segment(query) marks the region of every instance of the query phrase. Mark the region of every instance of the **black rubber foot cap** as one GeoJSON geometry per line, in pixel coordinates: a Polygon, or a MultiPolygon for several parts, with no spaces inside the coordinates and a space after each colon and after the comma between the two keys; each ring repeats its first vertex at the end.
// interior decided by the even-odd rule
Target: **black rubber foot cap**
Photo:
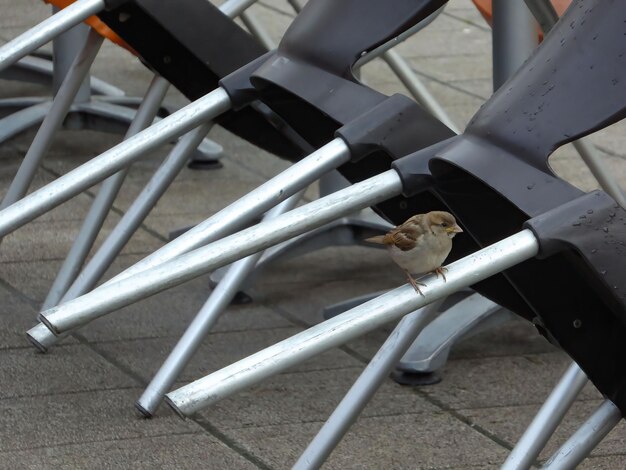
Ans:
{"type": "Polygon", "coordinates": [[[143,418],[147,419],[151,419],[154,415],[151,413],[143,407],[138,403],[135,403],[135,409],[138,415],[143,418]]]}
{"type": "Polygon", "coordinates": [[[223,168],[223,164],[218,160],[212,160],[199,159],[195,160],[191,160],[186,167],[193,170],[214,170],[223,168]]]}
{"type": "MultiPolygon", "coordinates": [[[[242,291],[237,291],[237,292],[229,304],[234,305],[244,305],[249,304],[253,302],[253,298],[249,295],[242,291]]],[[[208,283],[210,289],[215,289],[218,283],[210,279],[208,283]]]]}
{"type": "Polygon", "coordinates": [[[252,303],[253,301],[252,297],[245,293],[246,292],[238,291],[235,295],[231,302],[231,304],[236,305],[243,305],[252,303]]]}
{"type": "Polygon", "coordinates": [[[391,378],[400,385],[411,386],[418,386],[433,385],[443,381],[440,373],[436,371],[434,372],[424,373],[406,372],[397,370],[391,373],[391,378]]]}

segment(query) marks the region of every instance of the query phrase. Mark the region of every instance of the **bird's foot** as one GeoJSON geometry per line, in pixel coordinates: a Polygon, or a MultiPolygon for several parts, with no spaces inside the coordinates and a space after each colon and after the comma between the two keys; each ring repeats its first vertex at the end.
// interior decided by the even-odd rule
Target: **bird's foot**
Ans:
{"type": "Polygon", "coordinates": [[[433,271],[438,279],[439,275],[441,275],[445,283],[447,280],[445,274],[448,270],[446,267],[440,266],[433,271]]]}
{"type": "Polygon", "coordinates": [[[423,298],[425,296],[424,295],[420,288],[420,285],[426,288],[426,284],[421,283],[417,281],[407,272],[407,277],[409,282],[418,294],[422,295],[423,298]]]}

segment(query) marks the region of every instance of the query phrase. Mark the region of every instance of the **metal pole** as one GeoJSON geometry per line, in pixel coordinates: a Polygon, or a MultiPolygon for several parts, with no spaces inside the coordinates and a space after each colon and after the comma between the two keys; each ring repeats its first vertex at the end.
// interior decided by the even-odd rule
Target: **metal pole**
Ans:
{"type": "Polygon", "coordinates": [[[349,149],[342,139],[335,139],[288,168],[270,180],[245,195],[211,217],[113,278],[104,285],[118,282],[133,275],[157,266],[180,255],[230,234],[250,223],[256,218],[290,196],[312,183],[331,170],[349,161],[350,155],[349,149]]]}
{"type": "Polygon", "coordinates": [[[56,334],[71,330],[126,305],[193,278],[203,273],[211,271],[325,224],[359,209],[373,205],[401,193],[402,184],[399,176],[394,169],[386,172],[298,208],[272,220],[266,221],[169,261],[149,270],[137,274],[120,281],[104,285],[88,294],[41,313],[39,318],[56,334]]]}
{"type": "Polygon", "coordinates": [[[121,143],[49,184],[11,205],[0,212],[0,238],[93,185],[127,166],[143,154],[189,131],[204,122],[211,120],[230,109],[231,105],[228,95],[222,88],[218,88],[129,139],[121,143]]]}
{"type": "Polygon", "coordinates": [[[240,15],[239,14],[241,20],[248,30],[266,49],[271,50],[275,48],[276,46],[274,42],[267,32],[259,23],[255,17],[246,11],[242,11],[240,15]]]}
{"type": "Polygon", "coordinates": [[[230,18],[234,18],[238,16],[258,0],[229,0],[222,4],[219,8],[224,14],[230,18]]]}
{"type": "MultiPolygon", "coordinates": [[[[184,234],[143,260],[107,282],[103,286],[123,280],[134,274],[163,263],[179,255],[229,234],[240,228],[317,179],[322,174],[349,160],[349,151],[341,139],[337,139],[318,151],[293,165],[282,173],[184,234]]],[[[182,156],[179,164],[173,161],[178,149],[179,155],[191,151],[192,142],[187,149],[181,147],[187,138],[183,138],[179,144],[157,172],[142,194],[136,200],[102,246],[86,266],[60,303],[70,300],[83,294],[92,288],[110,264],[114,256],[121,248],[160,196],[156,191],[164,191],[170,182],[165,178],[173,178],[175,174],[168,176],[159,176],[159,172],[175,171],[170,166],[181,165],[185,162],[182,156]]],[[[27,337],[40,351],[45,352],[65,335],[56,336],[41,323],[27,331],[27,337]]]]}
{"type": "Polygon", "coordinates": [[[405,59],[400,56],[397,52],[390,50],[384,53],[381,57],[388,65],[408,90],[418,103],[454,132],[458,134],[460,131],[445,111],[415,74],[405,59]]]}
{"type": "Polygon", "coordinates": [[[73,62],[47,113],[12,182],[0,205],[0,209],[4,209],[20,199],[26,194],[42,159],[49,149],[55,134],[61,127],[78,91],[83,83],[104,39],[95,30],[91,30],[86,38],[82,49],[73,62]]]}
{"type": "Polygon", "coordinates": [[[605,400],[592,415],[560,448],[545,464],[544,469],[555,470],[569,470],[577,467],[599,443],[622,419],[622,415],[619,409],[609,400],[605,400]]]}
{"type": "MultiPolygon", "coordinates": [[[[237,262],[229,267],[224,277],[219,283],[160,368],[135,405],[138,410],[146,417],[151,417],[163,399],[165,394],[172,386],[182,371],[219,317],[228,306],[247,277],[254,269],[263,252],[259,252],[237,262]]],[[[263,220],[269,220],[293,209],[301,198],[303,190],[280,204],[266,214],[263,220]]]]}
{"type": "Polygon", "coordinates": [[[493,0],[492,4],[493,12],[492,32],[493,62],[493,76],[494,90],[496,90],[514,74],[536,48],[538,39],[536,32],[536,24],[534,18],[525,3],[519,1],[501,0],[493,0]]]}
{"type": "MultiPolygon", "coordinates": [[[[58,304],[61,299],[77,276],[94,243],[130,168],[126,167],[103,182],[95,198],[75,240],[43,304],[44,310],[58,304]]],[[[150,126],[158,112],[169,87],[169,81],[155,74],[125,137],[125,141],[150,126]]]]}
{"type": "Polygon", "coordinates": [[[587,166],[592,174],[598,182],[601,188],[615,200],[621,207],[626,209],[626,195],[615,178],[603,163],[601,158],[595,146],[587,139],[580,139],[572,143],[587,166]]]}
{"type": "MultiPolygon", "coordinates": [[[[80,23],[69,30],[55,37],[52,42],[53,46],[53,70],[52,85],[53,95],[57,94],[76,57],[80,52],[80,47],[93,29],[85,23],[80,23]]],[[[85,103],[91,100],[91,90],[90,77],[88,74],[83,81],[74,99],[74,103],[85,103]]],[[[57,13],[60,9],[56,7],[52,8],[53,13],[57,13]]]]}
{"type": "Polygon", "coordinates": [[[525,0],[526,5],[539,24],[543,32],[545,33],[549,32],[559,19],[558,14],[551,2],[548,0],[525,0]]]}
{"type": "Polygon", "coordinates": [[[415,310],[537,255],[538,243],[531,230],[524,230],[449,265],[446,274],[447,282],[433,275],[425,276],[420,280],[428,285],[422,289],[423,296],[416,293],[412,286],[407,284],[353,309],[250,356],[166,395],[167,402],[182,416],[188,416],[234,393],[329,349],[338,346],[415,310]]]}
{"type": "Polygon", "coordinates": [[[189,133],[181,139],[128,210],[81,273],[61,301],[66,301],[79,296],[91,289],[109,267],[116,256],[127,242],[183,167],[190,155],[198,146],[213,126],[212,122],[203,125],[197,129],[189,133]]]}
{"type": "Polygon", "coordinates": [[[105,8],[105,4],[104,0],[80,0],[73,3],[65,8],[19,36],[0,47],[0,71],[12,65],[21,58],[34,51],[51,40],[56,36],[67,30],[91,16],[101,11],[105,8]]]}
{"type": "Polygon", "coordinates": [[[339,404],[295,464],[292,470],[300,470],[317,469],[321,467],[384,381],[419,334],[437,313],[442,300],[432,303],[416,311],[405,316],[399,323],[339,404]]]}
{"type": "Polygon", "coordinates": [[[587,378],[585,374],[576,363],[572,363],[530,424],[501,468],[501,470],[525,470],[531,467],[582,389],[587,382],[587,378]]]}

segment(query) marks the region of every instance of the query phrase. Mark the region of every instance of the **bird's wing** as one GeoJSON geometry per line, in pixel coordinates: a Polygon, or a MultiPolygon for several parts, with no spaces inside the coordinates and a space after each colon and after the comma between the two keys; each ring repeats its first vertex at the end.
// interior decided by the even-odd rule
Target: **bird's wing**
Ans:
{"type": "Polygon", "coordinates": [[[384,243],[389,245],[393,245],[402,251],[407,251],[413,249],[415,246],[416,241],[419,235],[416,230],[396,229],[389,233],[385,236],[384,243]]]}

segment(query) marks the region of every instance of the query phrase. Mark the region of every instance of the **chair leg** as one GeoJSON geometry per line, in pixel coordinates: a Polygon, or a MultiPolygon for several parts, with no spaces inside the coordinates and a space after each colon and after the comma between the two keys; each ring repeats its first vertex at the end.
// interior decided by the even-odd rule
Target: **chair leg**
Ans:
{"type": "Polygon", "coordinates": [[[0,70],[3,70],[14,64],[20,59],[31,53],[57,36],[67,30],[80,23],[89,17],[101,11],[105,8],[105,4],[104,0],[79,0],[70,5],[19,36],[0,47],[0,70]]]}
{"type": "Polygon", "coordinates": [[[30,221],[125,167],[145,153],[191,130],[204,122],[211,120],[230,109],[230,99],[223,89],[219,88],[185,107],[142,132],[125,141],[79,167],[58,178],[53,182],[27,196],[18,202],[0,211],[0,236],[3,236],[30,221]]]}
{"type": "Polygon", "coordinates": [[[50,146],[54,136],[61,127],[66,116],[104,40],[96,31],[90,30],[83,47],[74,60],[55,98],[20,167],[0,205],[0,209],[4,209],[23,197],[31,183],[39,164],[50,146]]]}
{"type": "MultiPolygon", "coordinates": [[[[165,393],[169,390],[217,320],[224,312],[238,291],[248,275],[252,272],[263,253],[259,252],[235,263],[228,267],[226,274],[213,291],[206,302],[196,316],[161,367],[136,403],[136,408],[146,417],[152,416],[164,398],[165,393]]],[[[263,220],[269,220],[292,209],[296,206],[304,191],[301,191],[280,204],[266,214],[263,220]]]]}
{"type": "Polygon", "coordinates": [[[415,312],[408,314],[402,319],[353,385],[294,465],[292,469],[301,470],[317,469],[324,463],[388,376],[399,360],[415,339],[436,314],[442,301],[436,301],[415,312]]]}
{"type": "MultiPolygon", "coordinates": [[[[369,211],[364,211],[360,214],[342,218],[324,226],[291,239],[265,251],[264,256],[257,264],[253,272],[242,287],[244,290],[248,289],[268,266],[281,259],[286,259],[299,256],[332,246],[356,246],[363,245],[365,238],[386,233],[393,226],[369,211]]],[[[219,270],[210,277],[213,282],[217,282],[222,274],[219,270]]]]}
{"type": "Polygon", "coordinates": [[[531,231],[524,230],[458,261],[448,266],[447,282],[432,275],[421,279],[428,285],[423,290],[424,295],[418,295],[412,287],[407,284],[332,319],[326,321],[181,388],[167,394],[167,401],[179,415],[188,416],[216,402],[331,348],[336,347],[437,300],[530,258],[538,253],[538,243],[531,231]]]}
{"type": "Polygon", "coordinates": [[[568,470],[574,468],[584,460],[601,441],[622,419],[622,415],[619,409],[609,400],[605,400],[589,418],[561,447],[545,464],[544,469],[555,470],[568,470]]]}
{"type": "MultiPolygon", "coordinates": [[[[43,304],[44,309],[57,305],[78,274],[101,228],[126,177],[129,167],[111,176],[103,182],[101,187],[61,268],[43,304]]],[[[142,104],[135,116],[128,130],[125,139],[129,138],[148,127],[154,120],[169,87],[169,83],[163,77],[155,76],[147,91],[142,104]]]]}
{"type": "MultiPolygon", "coordinates": [[[[137,229],[176,176],[184,166],[191,154],[197,147],[213,125],[208,123],[191,132],[182,138],[153,176],[149,182],[81,272],[77,278],[62,298],[61,302],[72,299],[88,291],[93,288],[137,229]]],[[[68,335],[55,336],[41,323],[27,331],[27,336],[33,345],[42,352],[46,352],[51,347],[68,335]]]]}
{"type": "Polygon", "coordinates": [[[572,363],[551,393],[502,466],[502,470],[525,470],[531,467],[582,389],[587,382],[587,377],[576,363],[572,363]]]}
{"type": "Polygon", "coordinates": [[[330,171],[347,162],[350,157],[349,150],[342,139],[336,139],[288,168],[276,176],[204,221],[182,234],[160,249],[108,281],[105,285],[123,280],[141,272],[157,266],[176,257],[203,246],[220,238],[230,234],[254,221],[277,204],[306,187],[330,171]]]}
{"type": "Polygon", "coordinates": [[[40,314],[39,318],[56,334],[71,330],[120,307],[213,270],[323,225],[331,221],[399,194],[402,189],[402,184],[398,173],[393,169],[317,200],[274,219],[259,224],[159,265],[153,268],[115,282],[111,281],[90,293],[40,314]]]}
{"type": "MultiPolygon", "coordinates": [[[[30,55],[21,59],[10,67],[0,72],[0,79],[7,80],[13,80],[23,82],[29,82],[42,85],[51,86],[54,71],[53,64],[49,57],[30,55]]],[[[92,94],[107,96],[113,98],[124,98],[125,92],[119,88],[96,77],[90,77],[90,90],[92,94]]]]}
{"type": "Polygon", "coordinates": [[[511,319],[513,314],[504,310],[498,305],[479,295],[474,293],[447,309],[425,328],[398,363],[394,379],[400,383],[410,385],[433,383],[433,379],[439,380],[439,377],[432,377],[444,367],[450,351],[454,345],[463,339],[483,331],[490,329],[511,319]]]}

